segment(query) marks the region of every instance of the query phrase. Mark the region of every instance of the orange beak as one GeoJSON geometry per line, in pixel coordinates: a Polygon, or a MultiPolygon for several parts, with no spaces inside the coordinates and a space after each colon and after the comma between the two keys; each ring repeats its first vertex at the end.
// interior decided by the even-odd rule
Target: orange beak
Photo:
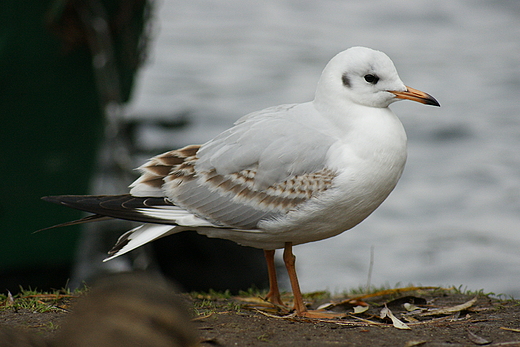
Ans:
{"type": "Polygon", "coordinates": [[[408,86],[406,91],[388,91],[396,95],[397,98],[402,99],[406,99],[418,102],[429,105],[440,106],[437,100],[432,96],[424,92],[414,89],[408,86]]]}

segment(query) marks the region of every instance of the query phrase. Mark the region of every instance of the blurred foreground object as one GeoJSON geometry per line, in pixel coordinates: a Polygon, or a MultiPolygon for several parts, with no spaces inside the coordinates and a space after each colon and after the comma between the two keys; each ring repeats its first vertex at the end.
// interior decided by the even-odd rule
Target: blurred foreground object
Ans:
{"type": "Polygon", "coordinates": [[[36,334],[32,334],[28,332],[24,331],[20,329],[16,329],[6,328],[0,327],[0,347],[51,347],[51,344],[43,338],[36,334]]]}
{"type": "Polygon", "coordinates": [[[57,335],[53,346],[74,346],[78,347],[103,346],[128,346],[179,347],[196,346],[198,340],[186,309],[175,294],[173,286],[160,278],[138,274],[122,274],[108,277],[99,281],[88,294],[87,296],[79,301],[57,335]]]}
{"type": "Polygon", "coordinates": [[[99,280],[85,297],[80,298],[72,308],[72,312],[66,317],[62,326],[53,339],[45,339],[38,335],[19,329],[0,328],[0,347],[118,347],[189,347],[198,345],[198,338],[187,311],[180,299],[176,294],[173,285],[158,277],[141,274],[118,274],[99,280]]]}

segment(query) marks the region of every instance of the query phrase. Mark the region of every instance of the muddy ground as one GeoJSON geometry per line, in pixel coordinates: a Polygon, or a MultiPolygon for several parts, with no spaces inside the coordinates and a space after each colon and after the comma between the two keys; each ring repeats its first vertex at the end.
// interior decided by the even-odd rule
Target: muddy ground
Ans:
{"type": "MultiPolygon", "coordinates": [[[[520,346],[520,302],[516,300],[497,298],[479,293],[462,293],[456,290],[425,288],[391,289],[366,296],[338,297],[331,299],[327,293],[306,294],[306,299],[314,308],[325,303],[335,311],[345,314],[345,318],[325,319],[303,319],[292,316],[286,312],[262,302],[260,294],[251,293],[235,297],[225,294],[214,293],[206,294],[197,293],[176,295],[188,308],[201,346],[400,346],[404,347],[421,346],[429,347],[438,346],[520,346]],[[380,317],[385,305],[399,321],[380,317]],[[353,314],[356,306],[363,312],[353,314]]],[[[48,340],[53,338],[74,309],[77,298],[74,294],[51,297],[36,297],[38,307],[23,307],[21,295],[13,300],[6,297],[1,303],[0,326],[15,328],[19,331],[37,335],[48,340]]],[[[284,299],[291,302],[288,294],[284,299]]]]}

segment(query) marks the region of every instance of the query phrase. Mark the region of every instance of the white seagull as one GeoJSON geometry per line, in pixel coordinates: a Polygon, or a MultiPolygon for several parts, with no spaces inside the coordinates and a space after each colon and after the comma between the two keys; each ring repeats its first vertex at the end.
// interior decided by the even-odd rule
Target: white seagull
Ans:
{"type": "Polygon", "coordinates": [[[362,47],[354,47],[337,54],[326,66],[318,82],[314,100],[306,103],[281,105],[251,113],[241,118],[229,129],[202,145],[192,145],[155,156],[139,168],[141,176],[130,185],[130,194],[121,195],[87,196],[70,195],[43,197],[47,201],[94,213],[79,222],[116,218],[146,223],[121,235],[105,261],[117,257],[153,240],[186,230],[194,230],[207,236],[231,240],[241,245],[264,249],[268,267],[270,287],[267,297],[273,303],[283,305],[278,288],[274,263],[274,250],[284,248],[283,258],[288,272],[294,297],[295,315],[312,317],[319,315],[306,309],[298,283],[292,246],[333,237],[357,225],[375,210],[393,190],[402,173],[407,155],[406,146],[407,138],[401,122],[387,106],[400,99],[407,99],[429,105],[440,106],[431,95],[406,86],[400,79],[392,61],[382,52],[362,47]]]}

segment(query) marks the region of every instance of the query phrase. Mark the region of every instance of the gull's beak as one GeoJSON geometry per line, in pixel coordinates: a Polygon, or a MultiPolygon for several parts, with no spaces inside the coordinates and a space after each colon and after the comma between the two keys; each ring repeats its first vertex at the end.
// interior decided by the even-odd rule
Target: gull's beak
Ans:
{"type": "Polygon", "coordinates": [[[429,105],[440,106],[437,100],[432,96],[424,92],[414,89],[410,87],[405,87],[408,89],[405,91],[389,91],[394,94],[395,94],[397,98],[402,99],[406,99],[418,102],[429,105]]]}

